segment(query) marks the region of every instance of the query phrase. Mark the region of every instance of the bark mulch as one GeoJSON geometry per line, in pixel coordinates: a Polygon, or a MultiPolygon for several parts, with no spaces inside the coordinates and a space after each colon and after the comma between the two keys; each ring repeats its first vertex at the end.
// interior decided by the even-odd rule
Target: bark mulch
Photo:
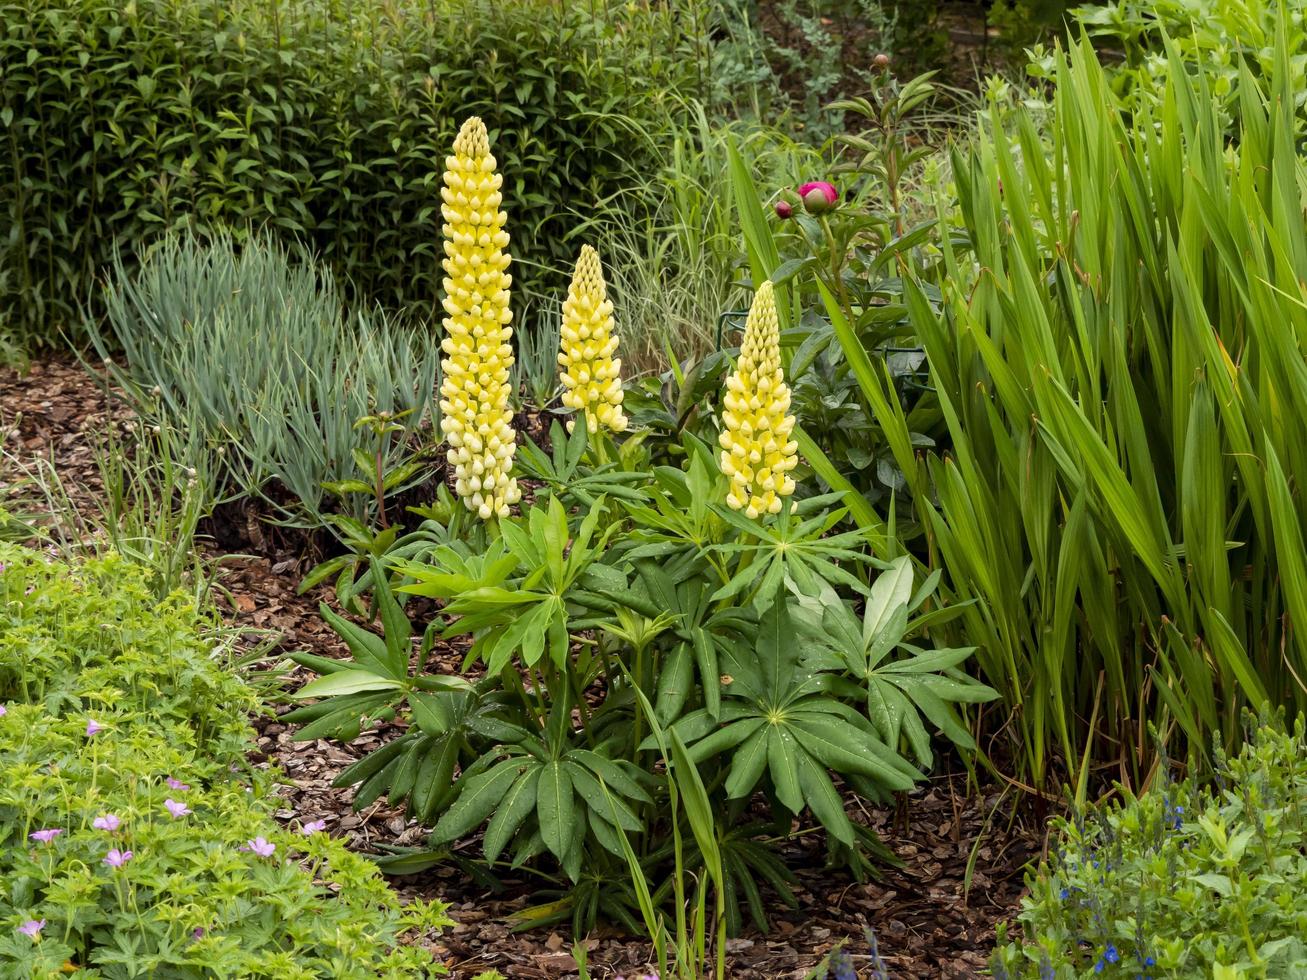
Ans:
{"type": "MultiPolygon", "coordinates": [[[[883,870],[883,880],[858,883],[844,871],[823,869],[820,852],[794,849],[785,855],[798,880],[799,909],[791,911],[776,898],[770,932],[748,931],[728,944],[729,976],[743,980],[808,976],[838,942],[852,954],[860,975],[870,975],[864,929],[874,928],[887,973],[894,978],[962,978],[982,975],[993,940],[995,923],[1012,916],[1023,893],[1023,870],[1043,845],[1045,825],[1000,784],[970,781],[962,771],[945,771],[904,797],[896,808],[872,807],[854,799],[855,817],[875,829],[903,864],[883,870]]],[[[0,368],[0,434],[10,433],[3,447],[20,464],[48,458],[70,490],[89,496],[99,491],[94,455],[96,440],[110,424],[124,425],[130,415],[107,400],[99,385],[74,362],[55,359],[35,364],[26,376],[0,368]]],[[[566,928],[514,932],[512,916],[532,903],[527,881],[508,880],[493,894],[453,867],[441,867],[393,881],[400,895],[445,900],[458,925],[438,939],[441,954],[457,979],[494,967],[512,978],[563,978],[577,975],[566,928]]],[[[393,735],[394,727],[365,733],[350,746],[324,741],[296,742],[289,726],[267,716],[255,720],[258,747],[251,761],[279,768],[285,775],[281,819],[293,824],[324,818],[328,830],[364,852],[383,846],[422,847],[427,831],[380,802],[355,813],[347,790],[330,785],[340,770],[393,735]]],[[[325,589],[300,597],[295,588],[315,559],[296,554],[293,541],[282,540],[262,554],[214,554],[220,574],[219,604],[230,623],[268,638],[271,647],[257,680],[297,687],[309,677],[283,657],[294,649],[341,657],[344,648],[318,615],[317,602],[331,598],[325,589]]],[[[604,977],[652,971],[650,945],[607,928],[586,939],[591,976],[604,977]]],[[[451,647],[440,652],[440,670],[456,671],[462,652],[451,647]]],[[[0,467],[0,495],[12,478],[12,466],[0,467]]],[[[216,528],[218,538],[227,538],[230,528],[216,528]]]]}

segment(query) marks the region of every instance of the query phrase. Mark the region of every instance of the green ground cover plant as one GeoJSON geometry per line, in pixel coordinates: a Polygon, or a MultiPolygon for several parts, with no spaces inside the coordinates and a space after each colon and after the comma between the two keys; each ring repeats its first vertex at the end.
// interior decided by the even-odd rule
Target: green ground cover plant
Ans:
{"type": "Polygon", "coordinates": [[[223,663],[223,651],[199,636],[203,624],[181,596],[159,601],[140,569],[118,556],[67,565],[43,553],[0,543],[0,769],[0,972],[7,976],[104,978],[240,976],[285,980],[302,977],[423,977],[442,972],[423,948],[408,943],[448,924],[440,905],[401,906],[370,864],[310,825],[290,830],[273,822],[272,776],[247,766],[248,713],[258,708],[254,695],[223,663]]]}
{"type": "Polygon", "coordinates": [[[1030,879],[1031,892],[1018,919],[1019,941],[1001,944],[992,964],[995,978],[1175,977],[1226,980],[1307,976],[1307,854],[1304,849],[1307,820],[1307,741],[1302,720],[1288,733],[1278,719],[1250,720],[1247,742],[1232,759],[1218,752],[1214,784],[1165,782],[1136,798],[1123,790],[1121,800],[1055,824],[1055,856],[1030,879]]]}
{"type": "Polygon", "coordinates": [[[561,265],[568,209],[604,199],[656,166],[688,98],[699,94],[704,41],[691,32],[696,21],[652,4],[578,4],[536,0],[452,0],[387,6],[343,0],[138,1],[127,5],[96,0],[9,0],[0,6],[0,206],[5,232],[0,241],[0,304],[21,346],[57,343],[60,331],[76,332],[96,281],[120,250],[127,262],[163,234],[180,231],[267,228],[314,251],[365,306],[377,301],[430,314],[439,307],[438,184],[456,113],[479,112],[491,122],[501,158],[514,176],[506,190],[517,228],[520,283],[539,284],[561,265]]]}

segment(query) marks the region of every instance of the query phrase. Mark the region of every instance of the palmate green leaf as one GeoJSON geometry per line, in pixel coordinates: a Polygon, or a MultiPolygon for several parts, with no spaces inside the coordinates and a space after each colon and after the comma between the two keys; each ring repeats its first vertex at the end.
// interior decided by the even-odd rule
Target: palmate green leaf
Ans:
{"type": "MultiPolygon", "coordinates": [[[[971,735],[956,719],[949,701],[959,701],[967,698],[954,696],[947,699],[936,689],[939,679],[934,675],[907,677],[887,675],[885,680],[900,689],[923,715],[957,745],[964,749],[973,749],[976,745],[971,735]]],[[[958,691],[974,697],[978,700],[989,700],[983,695],[971,692],[970,688],[957,684],[958,691]]]]}
{"type": "Polygon", "coordinates": [[[539,764],[533,764],[528,771],[514,782],[496,808],[487,827],[482,847],[487,861],[494,863],[534,810],[537,798],[537,787],[542,769],[539,764]]]}
{"type": "MultiPolygon", "coordinates": [[[[646,803],[653,803],[652,797],[617,761],[607,758],[591,750],[578,748],[569,752],[569,758],[584,765],[605,784],[624,797],[646,803]]],[[[626,762],[627,766],[634,770],[634,763],[626,762]]]]}
{"type": "MultiPolygon", "coordinates": [[[[719,715],[714,716],[705,709],[697,709],[677,720],[670,728],[675,730],[680,738],[688,744],[695,743],[709,734],[735,721],[755,715],[756,707],[743,700],[731,698],[722,705],[719,715]]],[[[651,734],[640,744],[639,750],[648,751],[659,748],[656,738],[651,734]]]]}
{"type": "MultiPolygon", "coordinates": [[[[741,742],[749,738],[766,723],[756,714],[752,713],[743,719],[725,724],[694,743],[690,753],[691,759],[697,763],[703,763],[731,749],[741,742]]],[[[677,731],[679,737],[683,730],[674,725],[670,730],[677,731]]],[[[684,729],[689,734],[694,734],[690,730],[684,729]]]]}
{"type": "Polygon", "coordinates": [[[381,676],[368,670],[343,670],[316,679],[305,685],[293,695],[298,699],[323,698],[386,690],[397,690],[403,686],[403,682],[390,677],[381,676]]]}
{"type": "Polygon", "coordinates": [[[586,768],[569,758],[563,761],[563,765],[571,781],[572,787],[588,807],[593,815],[597,815],[611,825],[619,826],[628,832],[635,833],[644,830],[644,825],[613,787],[603,784],[586,768]]]}
{"type": "Polygon", "coordinates": [[[893,754],[892,750],[881,745],[858,729],[829,714],[817,711],[794,711],[789,717],[789,725],[798,744],[828,767],[838,772],[857,773],[873,777],[890,789],[907,791],[912,788],[913,780],[886,762],[881,753],[893,754]]]}
{"type": "Polygon", "coordinates": [[[562,862],[571,846],[575,823],[579,817],[574,809],[573,788],[569,774],[561,761],[553,760],[542,766],[537,789],[536,811],[541,835],[546,847],[562,862]]]}
{"type": "MultiPolygon", "coordinates": [[[[742,727],[747,736],[732,757],[730,770],[724,787],[729,798],[740,798],[750,794],[763,774],[768,762],[768,737],[770,729],[762,719],[752,719],[747,722],[737,722],[735,727],[742,727]]],[[[695,750],[691,750],[691,758],[698,762],[695,750]]]]}
{"type": "Polygon", "coordinates": [[[434,735],[446,734],[455,724],[457,718],[454,706],[451,702],[451,695],[431,694],[412,694],[408,700],[413,714],[413,719],[424,732],[434,735]]]}
{"type": "Polygon", "coordinates": [[[721,711],[721,684],[719,666],[715,641],[705,629],[695,628],[692,632],[693,651],[701,683],[701,690],[706,712],[715,719],[721,711]]]}
{"type": "Polygon", "coordinates": [[[795,755],[798,782],[803,798],[826,830],[838,840],[848,846],[854,846],[854,831],[844,810],[844,802],[827,773],[806,751],[798,751],[795,755]]]}
{"type": "Polygon", "coordinates": [[[930,736],[922,723],[917,709],[900,690],[893,685],[873,676],[868,683],[868,713],[873,723],[887,745],[898,745],[901,738],[906,738],[918,763],[928,770],[933,760],[930,736]]]}
{"type": "Polygon", "coordinates": [[[767,762],[772,784],[778,800],[793,813],[800,813],[804,804],[798,780],[798,766],[794,755],[803,751],[796,744],[795,734],[785,724],[769,724],[766,731],[767,762]]]}
{"type": "Polygon", "coordinates": [[[668,725],[678,718],[693,686],[694,661],[690,645],[683,642],[676,645],[664,659],[659,670],[655,711],[661,724],[668,725]]]}
{"type": "Polygon", "coordinates": [[[319,608],[320,615],[345,642],[351,654],[363,670],[369,671],[376,675],[397,680],[407,676],[407,670],[397,674],[393,672],[385,641],[380,637],[344,619],[333,611],[324,603],[320,603],[319,608]]]}
{"type": "Polygon", "coordinates": [[[415,819],[424,824],[432,823],[437,812],[455,793],[454,773],[459,759],[459,739],[450,736],[432,739],[416,777],[416,784],[410,799],[410,812],[415,819]]]}
{"type": "Polygon", "coordinates": [[[756,651],[762,682],[762,695],[774,708],[783,703],[785,698],[785,689],[794,674],[797,660],[793,643],[793,636],[787,603],[777,595],[763,615],[758,627],[756,651]]]}
{"type": "MultiPolygon", "coordinates": [[[[895,560],[889,569],[882,572],[873,583],[869,592],[864,613],[862,636],[862,645],[870,647],[886,629],[895,613],[901,609],[906,609],[912,596],[913,572],[911,561],[906,555],[895,560]]],[[[895,636],[890,645],[897,645],[900,637],[895,636]]]]}
{"type": "Polygon", "coordinates": [[[531,665],[537,663],[544,650],[546,637],[552,618],[558,614],[557,600],[551,597],[538,602],[529,612],[521,612],[507,627],[503,628],[489,648],[481,652],[488,671],[492,674],[498,674],[516,654],[521,654],[524,663],[531,665]]]}
{"type": "Polygon", "coordinates": [[[337,788],[361,783],[373,777],[413,748],[419,736],[415,733],[397,738],[349,766],[336,776],[332,784],[337,788]]]}
{"type": "Polygon", "coordinates": [[[394,677],[403,677],[409,674],[410,639],[413,631],[412,624],[403,613],[395,599],[387,576],[383,574],[380,564],[374,557],[371,561],[374,585],[373,593],[375,605],[379,606],[390,675],[394,677]]]}
{"type": "Polygon", "coordinates": [[[533,765],[529,760],[510,758],[475,776],[465,776],[459,781],[461,785],[458,797],[441,818],[432,832],[432,843],[446,843],[465,836],[481,824],[499,805],[517,779],[533,765]]]}
{"type": "MultiPolygon", "coordinates": [[[[972,656],[976,648],[960,648],[956,649],[935,649],[918,652],[913,656],[886,664],[877,669],[877,674],[908,673],[935,673],[956,668],[972,656]]],[[[996,693],[978,681],[971,681],[989,692],[992,697],[997,697],[996,693]]]]}
{"type": "Polygon", "coordinates": [[[306,722],[303,727],[296,730],[293,737],[297,741],[307,741],[327,737],[350,741],[358,737],[363,725],[374,719],[383,719],[393,715],[392,705],[396,699],[392,692],[377,694],[365,694],[337,697],[298,709],[281,716],[286,723],[299,724],[306,722]]]}

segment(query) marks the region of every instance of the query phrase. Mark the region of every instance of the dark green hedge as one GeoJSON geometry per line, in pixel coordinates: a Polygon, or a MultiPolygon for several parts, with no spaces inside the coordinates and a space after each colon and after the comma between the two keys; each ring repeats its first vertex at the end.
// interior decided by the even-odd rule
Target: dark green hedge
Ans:
{"type": "Polygon", "coordinates": [[[445,156],[461,117],[476,113],[487,119],[504,172],[519,282],[539,286],[544,269],[568,265],[572,250],[564,212],[648,178],[654,154],[697,84],[701,53],[689,23],[661,5],[538,0],[0,0],[0,309],[28,342],[50,341],[55,330],[72,326],[117,245],[136,252],[166,230],[188,225],[273,228],[309,243],[364,300],[429,311],[439,288],[439,186],[445,156]]]}

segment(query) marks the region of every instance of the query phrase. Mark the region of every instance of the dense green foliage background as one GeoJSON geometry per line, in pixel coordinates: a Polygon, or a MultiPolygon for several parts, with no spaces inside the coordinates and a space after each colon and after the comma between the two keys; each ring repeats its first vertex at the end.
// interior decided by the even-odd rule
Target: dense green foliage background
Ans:
{"type": "Polygon", "coordinates": [[[610,13],[544,0],[449,0],[383,6],[347,0],[132,0],[13,0],[0,4],[0,297],[17,332],[45,342],[79,321],[78,310],[118,248],[137,254],[169,229],[270,227],[313,248],[358,297],[427,312],[439,307],[439,175],[459,120],[480,113],[491,129],[514,231],[515,278],[529,289],[569,263],[571,210],[592,205],[646,173],[696,84],[700,53],[689,22],[646,4],[620,5],[610,13]]]}

